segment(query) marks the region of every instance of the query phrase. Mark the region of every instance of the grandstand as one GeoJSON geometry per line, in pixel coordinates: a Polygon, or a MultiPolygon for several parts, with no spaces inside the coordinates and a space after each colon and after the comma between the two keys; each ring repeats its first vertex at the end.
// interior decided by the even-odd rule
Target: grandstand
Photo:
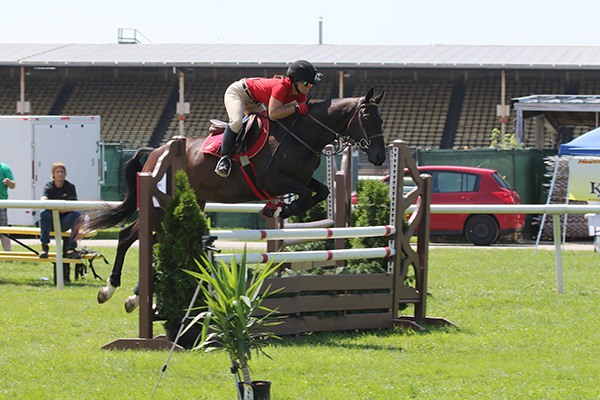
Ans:
{"type": "MultiPolygon", "coordinates": [[[[308,46],[172,45],[6,45],[0,44],[0,115],[14,115],[24,81],[24,98],[31,103],[31,115],[101,115],[102,140],[107,143],[118,143],[129,150],[143,146],[158,146],[180,132],[176,106],[179,96],[179,71],[183,72],[185,79],[184,99],[191,104],[184,123],[184,133],[189,136],[206,136],[210,118],[226,120],[222,94],[230,83],[245,76],[271,76],[284,73],[289,62],[299,58],[310,59],[325,75],[324,83],[312,89],[312,102],[338,96],[342,83],[344,96],[363,96],[371,85],[387,92],[381,107],[386,141],[403,139],[414,149],[489,148],[492,129],[501,127],[495,108],[501,102],[501,76],[504,70],[506,81],[506,102],[513,98],[539,94],[600,94],[598,47],[572,50],[569,46],[544,50],[544,59],[535,59],[536,46],[504,46],[497,58],[491,59],[495,46],[487,46],[478,60],[476,51],[482,46],[308,46]]],[[[562,142],[595,127],[581,126],[558,131],[547,129],[544,136],[544,149],[555,149],[562,142]]],[[[533,124],[527,124],[524,146],[534,147],[533,124]]],[[[514,133],[515,110],[511,110],[506,132],[514,133]]]]}

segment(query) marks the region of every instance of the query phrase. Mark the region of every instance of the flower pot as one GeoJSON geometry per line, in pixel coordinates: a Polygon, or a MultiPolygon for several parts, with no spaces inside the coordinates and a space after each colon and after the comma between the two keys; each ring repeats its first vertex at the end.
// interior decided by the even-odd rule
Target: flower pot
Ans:
{"type": "MultiPolygon", "coordinates": [[[[254,396],[254,400],[270,400],[270,393],[271,381],[252,381],[252,387],[254,396]]],[[[243,382],[238,383],[239,389],[243,394],[243,382]]]]}

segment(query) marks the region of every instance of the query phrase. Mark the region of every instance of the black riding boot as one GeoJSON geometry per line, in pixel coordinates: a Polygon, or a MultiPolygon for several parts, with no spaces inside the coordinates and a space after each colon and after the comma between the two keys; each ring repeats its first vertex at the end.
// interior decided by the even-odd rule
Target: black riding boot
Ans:
{"type": "Polygon", "coordinates": [[[223,137],[221,148],[221,157],[216,166],[215,171],[218,175],[224,178],[228,177],[231,171],[231,158],[237,137],[237,133],[232,130],[229,125],[227,125],[223,137]]]}

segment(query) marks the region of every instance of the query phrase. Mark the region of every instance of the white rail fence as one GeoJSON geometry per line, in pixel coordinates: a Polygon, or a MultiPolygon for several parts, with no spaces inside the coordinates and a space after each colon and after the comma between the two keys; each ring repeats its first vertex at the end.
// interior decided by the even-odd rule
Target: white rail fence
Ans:
{"type": "MultiPolygon", "coordinates": [[[[540,205],[522,204],[519,205],[431,205],[431,213],[472,214],[512,214],[516,213],[531,214],[549,214],[553,215],[568,214],[600,214],[600,205],[580,205],[552,204],[540,205]]],[[[263,239],[264,231],[212,231],[213,235],[222,240],[240,240],[238,241],[298,238],[328,238],[328,231],[333,231],[337,235],[343,235],[341,230],[338,234],[336,229],[358,229],[356,228],[334,228],[328,229],[316,228],[303,230],[293,229],[274,230],[280,232],[268,234],[263,239]]],[[[100,201],[22,200],[0,200],[0,208],[48,209],[53,211],[53,219],[55,227],[60,227],[59,210],[90,210],[100,208],[108,203],[100,201]]],[[[370,249],[368,254],[362,249],[337,250],[318,252],[307,252],[317,261],[321,260],[377,257],[387,257],[394,254],[394,249],[384,248],[370,249]]],[[[555,258],[558,293],[563,293],[562,260],[560,229],[560,218],[553,218],[555,258]]],[[[232,204],[208,203],[205,212],[246,212],[250,213],[259,212],[265,204],[232,204]]],[[[62,240],[59,233],[55,234],[57,258],[57,289],[64,288],[62,271],[63,267],[62,258],[62,240]]],[[[264,262],[275,257],[275,253],[263,253],[251,256],[250,262],[264,262]]],[[[378,229],[384,231],[391,227],[368,227],[364,229],[378,229]]],[[[284,258],[288,261],[296,261],[287,253],[284,258]]],[[[294,256],[305,259],[310,255],[294,256]]],[[[116,205],[120,202],[107,202],[111,205],[116,205]]],[[[361,236],[366,236],[367,231],[363,231],[361,236]]],[[[282,258],[276,258],[275,261],[282,261],[282,258]]],[[[384,236],[380,232],[375,235],[384,236]]],[[[414,208],[408,208],[409,213],[414,208]]],[[[60,232],[59,228],[54,232],[60,232]]],[[[222,256],[226,261],[225,255],[222,256]]]]}

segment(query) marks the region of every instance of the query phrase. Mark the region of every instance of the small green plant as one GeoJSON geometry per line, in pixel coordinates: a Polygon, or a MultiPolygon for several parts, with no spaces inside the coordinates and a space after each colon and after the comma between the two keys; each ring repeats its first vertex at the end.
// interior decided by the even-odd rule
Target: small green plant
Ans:
{"type": "Polygon", "coordinates": [[[494,128],[492,131],[490,147],[498,149],[522,149],[522,147],[519,143],[515,135],[516,134],[505,134],[503,139],[500,129],[494,128]]]}
{"type": "Polygon", "coordinates": [[[164,319],[164,327],[170,335],[177,332],[197,286],[196,280],[184,271],[192,269],[196,266],[195,260],[204,256],[202,245],[202,237],[206,231],[207,223],[197,203],[195,195],[189,184],[187,176],[183,170],[176,173],[176,191],[167,207],[162,225],[161,242],[156,244],[154,248],[155,270],[155,297],[157,313],[160,318],[164,319]]]}
{"type": "MultiPolygon", "coordinates": [[[[390,213],[390,206],[389,185],[378,180],[360,180],[357,184],[357,201],[353,212],[350,217],[350,225],[360,227],[384,225],[389,223],[390,213]]],[[[348,260],[344,273],[384,273],[387,269],[387,259],[360,259],[358,260],[348,260]]],[[[362,248],[383,247],[388,246],[389,237],[360,237],[358,238],[350,238],[348,241],[352,248],[362,248]]]]}
{"type": "Polygon", "coordinates": [[[264,328],[279,324],[274,315],[275,311],[261,305],[264,299],[277,291],[271,292],[269,287],[261,293],[263,283],[279,266],[269,262],[263,269],[258,269],[251,273],[246,262],[246,249],[244,248],[239,266],[233,257],[230,266],[222,262],[216,266],[205,258],[202,259],[204,267],[197,261],[200,272],[188,271],[191,276],[209,285],[201,285],[207,310],[197,315],[186,329],[199,321],[203,321],[203,329],[200,344],[195,349],[204,351],[223,350],[228,353],[234,365],[239,367],[242,372],[244,383],[248,385],[252,383],[248,362],[251,358],[252,350],[266,354],[262,349],[266,343],[267,339],[279,337],[264,328]],[[260,318],[254,315],[260,310],[267,313],[260,318]]]}

